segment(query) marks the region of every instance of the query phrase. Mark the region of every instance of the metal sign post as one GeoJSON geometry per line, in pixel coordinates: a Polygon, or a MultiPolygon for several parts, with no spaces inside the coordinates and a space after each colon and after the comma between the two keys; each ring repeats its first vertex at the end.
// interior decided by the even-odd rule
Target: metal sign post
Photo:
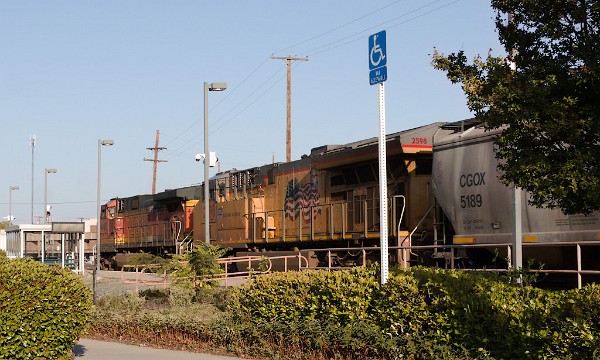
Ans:
{"type": "Polygon", "coordinates": [[[380,209],[380,236],[381,258],[381,284],[386,284],[389,274],[388,245],[388,218],[387,213],[388,209],[386,163],[386,142],[385,119],[385,100],[384,83],[387,79],[386,33],[385,30],[369,36],[369,81],[371,85],[378,84],[379,92],[378,91],[379,105],[379,167],[380,209]]]}

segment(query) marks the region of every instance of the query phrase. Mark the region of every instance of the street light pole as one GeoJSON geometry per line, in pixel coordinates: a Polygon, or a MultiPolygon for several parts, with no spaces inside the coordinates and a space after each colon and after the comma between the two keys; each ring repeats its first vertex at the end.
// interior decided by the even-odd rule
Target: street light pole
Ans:
{"type": "Polygon", "coordinates": [[[210,83],[204,82],[204,211],[205,233],[205,243],[210,244],[209,208],[209,166],[211,161],[210,156],[208,142],[208,91],[224,91],[227,87],[226,83],[210,83]]]}
{"type": "Polygon", "coordinates": [[[36,136],[32,134],[31,138],[32,156],[32,162],[31,160],[32,168],[31,173],[32,178],[31,185],[31,224],[34,224],[34,214],[33,210],[34,198],[34,150],[36,142],[36,136]]]}
{"type": "Polygon", "coordinates": [[[49,218],[48,213],[49,213],[47,197],[47,182],[48,174],[51,173],[55,173],[58,171],[54,168],[46,168],[45,171],[45,178],[44,199],[44,213],[43,211],[45,221],[43,222],[47,225],[49,218]]]}
{"type": "Polygon", "coordinates": [[[98,139],[98,168],[97,191],[97,227],[96,238],[97,236],[96,245],[96,265],[95,270],[93,273],[93,300],[95,304],[97,297],[96,284],[97,286],[97,274],[100,270],[100,257],[101,253],[100,248],[100,222],[101,210],[100,206],[101,190],[101,146],[112,146],[115,142],[112,140],[106,140],[98,139]]]}
{"type": "Polygon", "coordinates": [[[19,186],[9,186],[9,210],[8,219],[9,225],[12,225],[12,218],[13,220],[12,211],[12,191],[15,190],[19,190],[19,186]]]}

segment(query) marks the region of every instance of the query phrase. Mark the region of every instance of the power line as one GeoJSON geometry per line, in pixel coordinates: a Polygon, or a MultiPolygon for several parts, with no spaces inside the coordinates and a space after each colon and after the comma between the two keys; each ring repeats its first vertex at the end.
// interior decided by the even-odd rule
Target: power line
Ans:
{"type": "MultiPolygon", "coordinates": [[[[96,203],[96,200],[93,200],[89,201],[77,201],[57,202],[49,202],[48,205],[56,205],[75,204],[95,203],[96,203]]],[[[12,202],[12,205],[28,205],[31,203],[16,202],[12,202]]],[[[43,205],[43,203],[35,203],[34,201],[34,205],[43,205]]],[[[8,203],[4,203],[0,202],[1,205],[8,205],[8,203]]],[[[103,200],[106,201],[108,200],[103,200]]]]}
{"type": "Polygon", "coordinates": [[[326,35],[336,31],[345,27],[359,21],[372,15],[390,7],[404,0],[398,0],[381,8],[377,9],[373,11],[339,26],[315,36],[275,52],[274,54],[280,53],[304,44],[311,41],[315,40],[326,35]]]}
{"type": "MultiPolygon", "coordinates": [[[[238,84],[230,89],[230,91],[227,91],[225,96],[217,102],[215,104],[210,110],[216,108],[225,100],[230,96],[235,93],[241,88],[242,88],[246,81],[254,75],[270,58],[267,57],[248,75],[238,84]]],[[[179,139],[184,135],[189,133],[189,130],[202,121],[201,119],[196,119],[192,124],[179,134],[173,138],[166,144],[167,146],[175,141],[179,139]]]]}
{"type": "MultiPolygon", "coordinates": [[[[283,79],[283,74],[267,88],[259,94],[258,91],[268,84],[276,75],[280,74],[279,69],[275,72],[251,92],[251,94],[241,101],[225,114],[208,126],[212,128],[208,135],[212,135],[224,127],[229,123],[234,120],[263,97],[277,84],[283,79]],[[254,96],[254,98],[245,106],[235,114],[228,117],[226,121],[221,123],[221,121],[234,111],[246,101],[254,96]],[[258,97],[254,95],[258,93],[258,97]],[[219,126],[215,128],[216,125],[220,125],[219,126]]],[[[174,150],[170,152],[173,156],[168,157],[168,160],[184,156],[188,156],[191,154],[185,151],[201,143],[201,140],[190,140],[174,150]]]]}
{"type": "MultiPolygon", "coordinates": [[[[413,14],[444,0],[436,0],[410,11],[386,21],[354,33],[337,40],[324,44],[312,49],[298,53],[308,56],[312,56],[339,48],[340,47],[358,41],[364,40],[364,35],[387,24],[391,23],[407,16],[413,14]],[[335,46],[331,46],[348,39],[353,39],[335,46]]],[[[402,25],[449,6],[461,0],[455,0],[443,5],[394,25],[388,26],[388,29],[402,25]]]]}
{"type": "MultiPolygon", "coordinates": [[[[363,30],[328,43],[299,53],[308,57],[327,52],[352,43],[363,40],[364,34],[375,29],[421,11],[438,3],[445,0],[435,0],[413,10],[404,13],[389,20],[367,28],[363,30]]],[[[237,118],[249,108],[253,105],[278,83],[283,79],[280,78],[276,81],[258,96],[250,100],[261,88],[270,83],[271,80],[280,72],[276,71],[255,89],[245,98],[239,101],[223,115],[209,125],[211,129],[210,134],[217,132],[237,118]],[[243,106],[245,102],[251,100],[249,104],[243,106]],[[241,109],[233,115],[236,109],[241,109]]],[[[308,43],[340,29],[364,19],[390,7],[402,1],[398,0],[358,18],[352,20],[344,24],[295,44],[278,51],[274,54],[308,43]]],[[[171,151],[172,156],[168,157],[167,161],[178,157],[190,155],[187,151],[201,142],[191,139],[183,142],[177,149],[171,151]]],[[[419,14],[399,23],[388,26],[388,28],[392,28],[400,26],[440,10],[453,4],[461,0],[455,0],[419,14]]],[[[211,110],[226,100],[235,92],[240,90],[243,86],[266,62],[267,58],[260,63],[238,86],[231,89],[234,91],[228,91],[226,96],[221,99],[211,110]]],[[[184,134],[188,134],[190,129],[201,121],[197,120],[180,134],[170,140],[170,143],[181,138],[184,134]]]]}

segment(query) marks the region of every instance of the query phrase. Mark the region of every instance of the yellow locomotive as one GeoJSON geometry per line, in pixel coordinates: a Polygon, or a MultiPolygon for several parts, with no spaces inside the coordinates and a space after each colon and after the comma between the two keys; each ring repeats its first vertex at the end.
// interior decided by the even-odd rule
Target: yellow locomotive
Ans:
{"type": "MultiPolygon", "coordinates": [[[[327,145],[311,149],[311,153],[296,161],[270,164],[244,170],[232,170],[220,173],[210,179],[209,219],[210,225],[210,242],[219,246],[248,250],[292,250],[306,248],[327,248],[378,245],[380,237],[379,211],[378,154],[378,138],[373,138],[343,145],[327,145]]],[[[408,234],[408,230],[419,228],[420,235],[431,234],[434,222],[431,208],[434,201],[431,188],[432,156],[433,135],[440,130],[440,122],[429,125],[388,135],[387,140],[387,177],[388,181],[390,245],[399,244],[408,234]]],[[[205,230],[204,199],[200,199],[194,210],[194,242],[205,242],[205,230]]]]}

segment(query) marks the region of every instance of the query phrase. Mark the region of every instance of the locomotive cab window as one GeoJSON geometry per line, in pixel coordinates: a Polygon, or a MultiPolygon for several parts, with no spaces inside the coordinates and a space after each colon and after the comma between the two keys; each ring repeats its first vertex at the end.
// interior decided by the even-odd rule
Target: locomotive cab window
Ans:
{"type": "Polygon", "coordinates": [[[374,172],[370,164],[364,164],[366,165],[357,166],[356,169],[357,174],[360,181],[362,183],[372,182],[377,180],[374,172]]]}
{"type": "Polygon", "coordinates": [[[345,185],[344,178],[344,176],[339,174],[335,174],[337,175],[331,175],[330,180],[330,185],[333,186],[338,186],[345,185]]]}
{"type": "Polygon", "coordinates": [[[355,185],[359,183],[358,177],[353,167],[349,167],[351,168],[347,168],[343,169],[343,174],[345,182],[348,185],[355,185]]]}

